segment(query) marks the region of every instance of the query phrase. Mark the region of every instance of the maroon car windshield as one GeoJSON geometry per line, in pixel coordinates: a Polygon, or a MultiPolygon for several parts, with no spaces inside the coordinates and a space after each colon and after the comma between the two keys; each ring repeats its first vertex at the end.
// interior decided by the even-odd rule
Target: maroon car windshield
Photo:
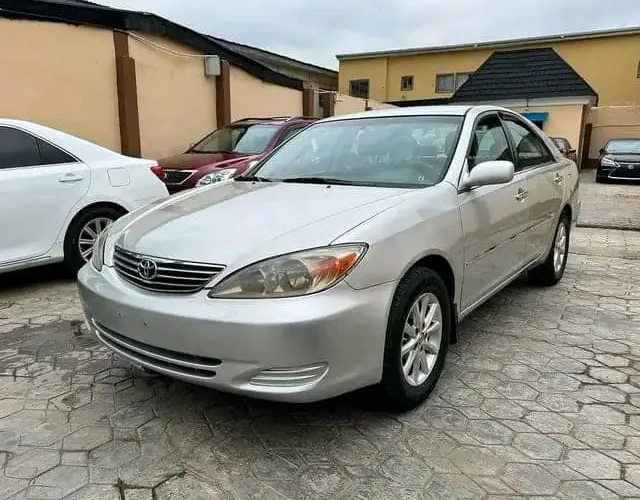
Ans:
{"type": "Polygon", "coordinates": [[[253,155],[262,153],[280,128],[280,126],[264,124],[245,124],[227,126],[216,130],[192,147],[189,152],[196,153],[235,153],[241,155],[253,155]]]}

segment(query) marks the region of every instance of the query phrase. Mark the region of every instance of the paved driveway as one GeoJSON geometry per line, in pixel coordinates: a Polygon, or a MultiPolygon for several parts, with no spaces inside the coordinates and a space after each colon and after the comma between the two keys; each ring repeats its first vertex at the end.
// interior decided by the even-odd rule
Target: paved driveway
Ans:
{"type": "MultiPolygon", "coordinates": [[[[551,499],[600,500],[640,497],[640,285],[640,232],[579,228],[573,234],[572,249],[565,279],[554,289],[538,289],[519,283],[505,290],[463,324],[459,343],[452,348],[442,380],[428,402],[412,413],[397,416],[369,411],[357,394],[310,406],[278,405],[229,396],[137,371],[115,358],[84,332],[75,283],[54,276],[43,280],[40,271],[1,278],[0,297],[0,499],[143,500],[250,500],[460,499],[479,500],[551,499]]],[[[602,186],[583,182],[582,223],[640,227],[631,190],[640,186],[602,186]]]]}
{"type": "Polygon", "coordinates": [[[579,218],[579,224],[591,227],[603,228],[636,229],[640,230],[640,183],[630,184],[595,184],[595,170],[583,170],[580,175],[582,204],[581,212],[579,218]]]}
{"type": "MultiPolygon", "coordinates": [[[[112,356],[81,329],[81,314],[74,283],[59,280],[11,286],[0,289],[0,466],[0,499],[98,499],[102,500],[229,499],[423,499],[591,499],[640,498],[640,286],[640,261],[625,258],[623,247],[610,251],[614,258],[588,255],[598,245],[605,252],[606,238],[587,244],[587,230],[575,230],[579,254],[572,254],[564,281],[553,289],[532,288],[520,283],[510,287],[464,323],[459,344],[453,347],[441,382],[428,403],[413,413],[397,416],[370,412],[355,395],[313,406],[292,406],[263,403],[225,395],[135,371],[112,356]]],[[[637,238],[629,244],[640,246],[640,234],[625,232],[637,238]]]]}

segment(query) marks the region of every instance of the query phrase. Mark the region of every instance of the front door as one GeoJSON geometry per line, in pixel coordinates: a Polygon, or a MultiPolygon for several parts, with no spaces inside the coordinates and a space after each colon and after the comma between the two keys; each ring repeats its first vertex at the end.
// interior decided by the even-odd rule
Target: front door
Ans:
{"type": "Polygon", "coordinates": [[[527,181],[529,188],[530,223],[527,232],[525,258],[528,263],[538,259],[546,250],[554,233],[563,198],[564,183],[562,163],[556,160],[537,132],[516,116],[509,113],[502,113],[502,119],[515,151],[517,176],[527,181]]]}
{"type": "MultiPolygon", "coordinates": [[[[529,188],[527,180],[514,178],[512,182],[501,185],[483,186],[459,193],[459,203],[465,239],[464,247],[465,261],[462,290],[461,310],[465,309],[483,298],[494,289],[519,271],[523,264],[525,248],[526,230],[529,219],[529,200],[527,194],[529,188]]],[[[504,130],[497,114],[484,115],[478,122],[472,138],[472,143],[467,162],[467,168],[472,169],[481,162],[495,160],[513,161],[512,153],[504,130]]]]}
{"type": "Polygon", "coordinates": [[[55,146],[22,130],[16,128],[1,126],[0,134],[0,265],[44,256],[54,244],[70,212],[86,193],[89,187],[90,178],[87,166],[55,146]]]}

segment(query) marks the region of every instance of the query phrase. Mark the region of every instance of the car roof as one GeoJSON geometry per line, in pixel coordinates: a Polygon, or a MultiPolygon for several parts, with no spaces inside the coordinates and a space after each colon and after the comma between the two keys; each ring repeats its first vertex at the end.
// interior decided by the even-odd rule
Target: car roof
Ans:
{"type": "Polygon", "coordinates": [[[335,116],[321,120],[324,121],[334,121],[367,118],[380,118],[410,116],[464,116],[471,112],[478,114],[487,111],[511,111],[509,109],[497,106],[484,105],[480,106],[466,105],[429,105],[425,106],[405,107],[397,107],[366,111],[351,114],[335,116]]]}
{"type": "MultiPolygon", "coordinates": [[[[5,126],[23,130],[52,143],[56,146],[61,148],[72,154],[84,162],[89,162],[112,161],[121,162],[125,156],[114,151],[74,135],[40,124],[23,120],[4,118],[0,118],[0,126],[5,126]]],[[[149,161],[142,159],[140,161],[144,162],[149,161]]]]}

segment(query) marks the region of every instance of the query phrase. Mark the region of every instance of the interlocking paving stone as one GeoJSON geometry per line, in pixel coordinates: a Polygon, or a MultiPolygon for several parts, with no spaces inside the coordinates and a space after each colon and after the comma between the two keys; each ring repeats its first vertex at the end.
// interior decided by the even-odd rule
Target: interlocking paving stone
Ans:
{"type": "Polygon", "coordinates": [[[126,500],[172,499],[387,500],[518,499],[551,500],[640,498],[640,287],[640,260],[634,260],[629,249],[638,236],[626,236],[626,251],[616,246],[607,254],[605,246],[619,236],[596,235],[597,229],[574,229],[576,240],[591,242],[571,254],[565,277],[556,287],[544,289],[517,282],[486,304],[461,325],[459,344],[452,346],[441,381],[423,407],[399,416],[369,411],[356,395],[307,406],[282,405],[230,396],[137,370],[115,357],[84,331],[75,284],[68,280],[33,281],[0,289],[0,500],[42,498],[126,500]]]}

